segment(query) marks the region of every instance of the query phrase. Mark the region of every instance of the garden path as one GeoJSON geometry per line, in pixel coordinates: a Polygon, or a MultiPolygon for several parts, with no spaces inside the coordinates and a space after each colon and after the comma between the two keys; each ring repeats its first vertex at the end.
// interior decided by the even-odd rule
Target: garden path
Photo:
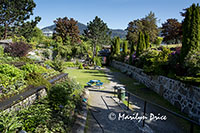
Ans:
{"type": "Polygon", "coordinates": [[[87,89],[89,90],[89,97],[88,101],[89,107],[89,112],[88,116],[87,125],[88,126],[86,132],[89,133],[99,133],[103,132],[108,133],[141,133],[139,132],[151,133],[155,132],[155,133],[159,132],[166,133],[170,132],[173,133],[181,133],[188,132],[188,130],[184,129],[179,123],[177,119],[178,119],[164,111],[157,108],[152,105],[147,105],[147,117],[151,111],[153,114],[158,115],[158,113],[163,114],[167,116],[167,120],[165,121],[154,121],[146,120],[146,123],[144,129],[142,126],[142,121],[136,120],[118,120],[120,114],[119,113],[127,115],[134,116],[138,113],[140,117],[142,114],[144,102],[132,96],[131,97],[131,103],[134,108],[134,109],[133,113],[131,110],[126,110],[126,109],[125,105],[116,98],[112,96],[114,96],[113,91],[113,87],[116,86],[124,86],[117,80],[117,76],[121,76],[121,72],[112,72],[107,68],[104,69],[107,74],[108,78],[110,81],[110,83],[103,86],[103,89],[91,88],[87,89]],[[116,115],[116,120],[110,120],[115,118],[116,115]]]}

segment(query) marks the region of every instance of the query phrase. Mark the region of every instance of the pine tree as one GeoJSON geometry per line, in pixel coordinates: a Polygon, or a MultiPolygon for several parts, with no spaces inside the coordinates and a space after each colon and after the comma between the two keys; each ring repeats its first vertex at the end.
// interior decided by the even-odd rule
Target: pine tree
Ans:
{"type": "Polygon", "coordinates": [[[198,4],[197,5],[197,6],[194,4],[186,10],[185,18],[183,22],[183,37],[181,53],[181,61],[183,64],[185,58],[189,52],[189,51],[199,49],[200,47],[200,8],[198,4]]]}
{"type": "Polygon", "coordinates": [[[141,32],[140,31],[137,45],[136,55],[137,57],[141,54],[145,47],[146,46],[145,41],[144,34],[141,32]]]}
{"type": "Polygon", "coordinates": [[[124,41],[123,44],[123,51],[124,55],[127,55],[128,43],[128,41],[124,41]]]}
{"type": "Polygon", "coordinates": [[[99,46],[111,44],[110,43],[111,32],[106,23],[102,22],[104,21],[100,19],[100,18],[96,16],[94,20],[89,22],[87,25],[87,29],[85,30],[84,31],[84,35],[89,39],[92,41],[93,49],[93,59],[96,53],[96,46],[99,45],[99,46]]]}

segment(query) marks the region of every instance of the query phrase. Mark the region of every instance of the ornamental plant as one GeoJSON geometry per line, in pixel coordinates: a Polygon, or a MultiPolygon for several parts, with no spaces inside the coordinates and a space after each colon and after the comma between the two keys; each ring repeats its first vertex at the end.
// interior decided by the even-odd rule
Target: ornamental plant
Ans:
{"type": "Polygon", "coordinates": [[[185,58],[185,66],[187,69],[187,74],[191,76],[195,76],[193,77],[199,76],[200,78],[200,50],[192,50],[191,52],[190,50],[188,54],[185,58]]]}
{"type": "Polygon", "coordinates": [[[47,69],[37,64],[25,64],[27,65],[23,65],[21,68],[21,70],[23,70],[26,74],[33,73],[40,73],[40,74],[48,72],[47,71],[47,69]]]}
{"type": "Polygon", "coordinates": [[[1,87],[2,85],[5,89],[6,88],[10,85],[14,85],[17,81],[22,81],[23,83],[24,77],[24,72],[17,68],[13,66],[6,64],[1,64],[0,67],[0,81],[1,87]]]}
{"type": "Polygon", "coordinates": [[[191,7],[187,8],[185,15],[185,18],[183,22],[183,38],[182,42],[181,57],[181,63],[184,64],[185,57],[190,53],[188,52],[199,49],[200,45],[200,7],[197,3],[197,5],[193,4],[191,7]]]}
{"type": "Polygon", "coordinates": [[[11,43],[9,46],[4,49],[4,50],[5,53],[9,53],[11,56],[16,57],[22,57],[27,55],[31,48],[32,47],[28,44],[23,42],[14,42],[16,43],[11,43]]]}
{"type": "Polygon", "coordinates": [[[141,31],[139,34],[139,36],[137,46],[136,54],[137,58],[146,48],[146,45],[144,35],[141,31]]]}

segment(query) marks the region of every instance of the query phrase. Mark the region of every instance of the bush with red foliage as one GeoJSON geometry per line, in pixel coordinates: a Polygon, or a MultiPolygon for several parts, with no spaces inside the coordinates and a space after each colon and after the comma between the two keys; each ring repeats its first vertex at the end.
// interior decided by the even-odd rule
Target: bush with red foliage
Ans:
{"type": "Polygon", "coordinates": [[[31,48],[32,47],[28,44],[24,42],[14,42],[16,43],[11,43],[9,46],[4,49],[5,54],[6,53],[8,53],[12,56],[17,57],[22,57],[27,55],[31,48]]]}

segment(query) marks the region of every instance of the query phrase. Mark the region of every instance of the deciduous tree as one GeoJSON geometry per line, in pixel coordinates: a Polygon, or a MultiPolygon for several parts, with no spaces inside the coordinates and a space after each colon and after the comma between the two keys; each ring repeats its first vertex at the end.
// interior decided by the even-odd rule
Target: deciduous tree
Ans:
{"type": "Polygon", "coordinates": [[[133,42],[134,45],[136,45],[138,40],[139,32],[147,33],[149,36],[149,42],[151,42],[151,43],[155,41],[158,35],[159,30],[158,29],[157,24],[156,26],[157,20],[157,18],[156,18],[154,13],[152,12],[151,12],[146,16],[145,17],[145,18],[134,20],[130,22],[129,22],[128,26],[126,30],[128,31],[126,37],[128,41],[129,39],[129,42],[133,42]]]}
{"type": "Polygon", "coordinates": [[[163,38],[164,36],[163,40],[164,42],[169,43],[176,44],[180,42],[182,38],[182,24],[177,21],[179,20],[175,19],[167,19],[167,21],[166,22],[162,24],[162,31],[161,31],[163,38]]]}
{"type": "Polygon", "coordinates": [[[76,21],[72,18],[69,19],[66,17],[62,18],[58,18],[53,22],[56,24],[56,28],[55,29],[56,33],[53,35],[58,36],[60,36],[62,38],[63,42],[64,43],[68,41],[68,36],[69,38],[70,39],[72,43],[78,43],[80,41],[80,37],[79,33],[80,33],[79,29],[77,25],[78,22],[76,21]]]}

